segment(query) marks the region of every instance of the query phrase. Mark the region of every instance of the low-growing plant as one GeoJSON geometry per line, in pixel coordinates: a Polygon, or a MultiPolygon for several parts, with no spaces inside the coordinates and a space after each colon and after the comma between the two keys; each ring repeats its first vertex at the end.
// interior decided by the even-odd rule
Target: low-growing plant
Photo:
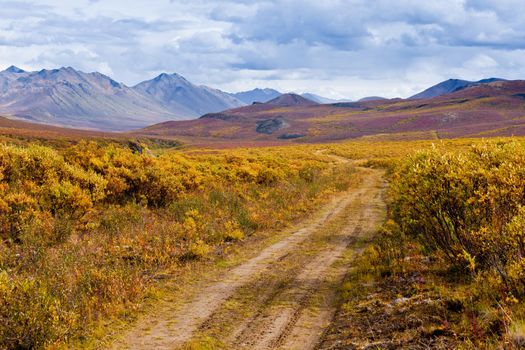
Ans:
{"type": "Polygon", "coordinates": [[[525,252],[523,236],[523,206],[525,201],[525,150],[520,144],[512,143],[473,146],[469,151],[458,154],[443,152],[437,149],[420,152],[402,164],[394,174],[391,187],[392,211],[394,220],[399,224],[401,231],[421,238],[421,242],[430,249],[438,249],[452,262],[473,271],[479,269],[492,269],[500,274],[501,278],[508,282],[507,266],[520,261],[525,252]]]}
{"type": "Polygon", "coordinates": [[[345,190],[352,181],[351,169],[333,164],[306,147],[199,152],[166,151],[137,153],[124,145],[92,141],[82,141],[77,144],[55,148],[30,144],[0,145],[0,348],[52,348],[89,335],[94,326],[101,320],[128,314],[147,295],[151,295],[156,281],[186,263],[213,257],[214,252],[223,252],[222,245],[230,245],[262,230],[279,229],[314,209],[333,192],[345,190]]]}
{"type": "Polygon", "coordinates": [[[456,148],[440,145],[426,148],[398,161],[391,171],[388,196],[390,220],[385,223],[373,246],[366,251],[366,264],[359,263],[376,274],[376,282],[385,277],[393,281],[391,288],[400,288],[421,298],[432,298],[448,312],[443,317],[451,332],[462,338],[461,344],[467,348],[521,348],[522,338],[522,320],[525,312],[521,302],[525,297],[525,220],[525,147],[520,140],[503,140],[479,141],[467,148],[456,148]],[[412,282],[395,287],[398,280],[412,282]]]}

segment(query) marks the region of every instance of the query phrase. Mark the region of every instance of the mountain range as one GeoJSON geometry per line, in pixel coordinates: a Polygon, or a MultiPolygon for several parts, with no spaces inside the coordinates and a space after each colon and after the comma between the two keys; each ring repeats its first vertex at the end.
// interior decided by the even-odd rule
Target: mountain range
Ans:
{"type": "MultiPolygon", "coordinates": [[[[12,66],[0,73],[0,114],[14,118],[45,124],[79,128],[117,131],[134,129],[164,121],[194,119],[204,114],[225,110],[251,104],[256,102],[265,103],[282,95],[279,91],[267,88],[235,93],[229,93],[201,85],[195,85],[180,75],[163,73],[153,79],[145,81],[131,87],[118,82],[99,72],[85,73],[70,67],[64,67],[57,69],[27,72],[17,67],[12,66]]],[[[304,94],[317,103],[328,103],[333,101],[320,96],[311,94],[304,94]]]]}
{"type": "MultiPolygon", "coordinates": [[[[525,80],[509,81],[497,80],[487,83],[473,84],[453,92],[426,99],[373,99],[362,101],[319,104],[296,94],[284,94],[264,103],[258,103],[207,114],[197,119],[164,122],[126,133],[101,132],[49,126],[0,117],[0,137],[26,137],[33,134],[44,139],[76,140],[88,138],[104,138],[124,141],[130,138],[146,138],[160,142],[186,143],[194,145],[221,147],[260,145],[274,145],[292,142],[309,143],[325,142],[358,138],[377,140],[441,139],[463,137],[518,136],[525,134],[525,80]]],[[[13,70],[12,74],[21,74],[13,70]]]]}
{"type": "Polygon", "coordinates": [[[30,72],[12,66],[0,73],[0,113],[8,116],[40,123],[82,128],[106,130],[124,130],[142,127],[167,120],[181,120],[195,118],[205,113],[241,106],[245,104],[227,93],[204,86],[196,86],[177,74],[162,74],[151,80],[129,87],[97,72],[85,73],[68,67],[30,72]]]}
{"type": "MultiPolygon", "coordinates": [[[[70,67],[63,67],[58,69],[34,71],[30,72],[12,66],[0,73],[0,115],[38,123],[78,128],[114,131],[133,130],[165,121],[192,120],[206,114],[220,112],[254,104],[301,105],[331,104],[343,106],[351,102],[330,99],[310,93],[296,94],[283,94],[276,90],[267,88],[235,93],[228,93],[202,85],[195,85],[180,75],[163,73],[153,79],[145,81],[130,87],[118,82],[99,72],[85,73],[70,67]]],[[[491,78],[478,81],[450,79],[429,88],[411,97],[410,99],[429,99],[452,93],[473,87],[504,81],[503,79],[491,78]]],[[[357,103],[377,103],[389,100],[376,96],[360,99],[357,103]]]]}
{"type": "Polygon", "coordinates": [[[143,126],[148,123],[176,119],[177,115],[161,108],[156,104],[133,89],[123,85],[100,73],[83,73],[70,68],[65,68],[32,72],[26,72],[15,67],[11,67],[0,73],[0,110],[2,114],[41,123],[84,128],[103,128],[113,130],[119,129],[123,125],[130,128],[143,126]]]}

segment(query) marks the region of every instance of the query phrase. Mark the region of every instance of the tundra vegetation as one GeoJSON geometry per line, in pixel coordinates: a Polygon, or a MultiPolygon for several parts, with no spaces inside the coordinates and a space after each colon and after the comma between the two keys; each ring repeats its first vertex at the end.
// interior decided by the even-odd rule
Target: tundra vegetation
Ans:
{"type": "Polygon", "coordinates": [[[307,147],[217,151],[154,150],[139,152],[117,143],[82,142],[55,147],[20,143],[1,144],[0,152],[0,348],[39,348],[54,347],[82,337],[88,337],[99,321],[126,315],[146,297],[155,295],[156,281],[183,267],[227,251],[228,247],[258,232],[278,229],[306,215],[334,192],[346,189],[352,177],[352,167],[334,164],[323,155],[314,155],[307,147]]]}
{"type": "MultiPolygon", "coordinates": [[[[490,139],[486,140],[460,140],[435,143],[399,158],[401,148],[394,147],[390,158],[376,151],[377,159],[369,161],[369,165],[389,167],[389,186],[387,198],[390,216],[375,240],[356,262],[357,267],[349,275],[342,289],[343,303],[329,336],[356,344],[356,339],[364,339],[379,346],[393,344],[401,348],[516,349],[525,347],[525,309],[522,304],[525,297],[525,146],[522,139],[490,139]],[[335,335],[342,328],[343,334],[335,335]]],[[[352,149],[338,149],[341,155],[351,155],[352,149]]]]}
{"type": "Polygon", "coordinates": [[[327,336],[350,342],[358,338],[379,344],[393,342],[401,346],[459,348],[518,348],[525,343],[525,257],[525,147],[522,139],[423,141],[358,141],[335,144],[220,150],[192,149],[132,148],[112,140],[57,143],[38,145],[18,139],[4,142],[0,147],[0,348],[52,348],[90,337],[101,321],[125,317],[147,299],[155,297],[159,281],[191,264],[203,263],[263,232],[273,232],[307,216],[334,193],[347,190],[353,180],[353,164],[387,168],[389,217],[382,229],[358,259],[341,289],[342,305],[327,336]],[[349,163],[334,162],[333,155],[355,160],[349,163]]]}

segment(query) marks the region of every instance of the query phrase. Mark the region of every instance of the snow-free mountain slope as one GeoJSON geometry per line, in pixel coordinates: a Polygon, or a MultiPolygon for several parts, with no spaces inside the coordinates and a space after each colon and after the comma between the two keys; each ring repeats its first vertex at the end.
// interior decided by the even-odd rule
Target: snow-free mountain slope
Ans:
{"type": "Polygon", "coordinates": [[[289,94],[284,94],[277,97],[271,100],[266,103],[267,105],[278,106],[288,107],[289,106],[308,106],[317,105],[318,103],[314,101],[308,99],[300,95],[292,93],[287,93],[289,94]]]}
{"type": "Polygon", "coordinates": [[[206,115],[196,120],[181,122],[168,122],[152,126],[142,131],[149,136],[185,137],[215,142],[275,142],[281,140],[296,140],[300,142],[323,142],[365,137],[396,138],[401,139],[475,137],[525,135],[525,81],[496,81],[467,87],[455,92],[426,100],[396,99],[330,104],[316,104],[297,95],[285,95],[263,104],[257,104],[206,115]]]}
{"type": "Polygon", "coordinates": [[[456,79],[449,79],[440,83],[430,87],[423,91],[409,98],[412,99],[425,99],[437,97],[446,94],[452,93],[458,91],[467,87],[499,81],[504,81],[504,79],[496,78],[489,78],[476,81],[471,81],[456,79]]]}
{"type": "Polygon", "coordinates": [[[265,88],[264,89],[258,88],[254,88],[256,89],[236,93],[232,93],[231,95],[249,106],[255,102],[265,103],[281,95],[279,91],[273,89],[265,88]]]}
{"type": "Polygon", "coordinates": [[[227,93],[204,86],[197,86],[178,74],[162,74],[155,78],[141,83],[132,88],[118,82],[98,72],[86,73],[67,67],[57,69],[28,72],[14,66],[0,72],[0,114],[12,117],[40,123],[70,127],[118,131],[140,128],[163,121],[193,119],[207,113],[243,106],[245,104],[227,93]]]}
{"type": "Polygon", "coordinates": [[[204,86],[198,86],[190,82],[183,77],[177,74],[168,74],[164,73],[151,80],[142,82],[133,87],[135,90],[148,98],[152,99],[171,112],[177,114],[181,114],[190,117],[197,117],[206,113],[215,112],[242,106],[244,103],[227,93],[204,86]]]}
{"type": "Polygon", "coordinates": [[[329,104],[343,102],[350,102],[350,100],[348,99],[333,99],[329,98],[319,95],[311,93],[302,93],[301,96],[312,101],[322,104],[329,104]]]}
{"type": "Polygon", "coordinates": [[[358,100],[358,102],[378,101],[383,101],[388,99],[383,97],[377,96],[367,96],[369,97],[365,97],[358,100]]]}
{"type": "Polygon", "coordinates": [[[100,73],[86,73],[78,71],[70,67],[50,70],[43,69],[37,72],[25,72],[14,67],[0,73],[0,113],[36,122],[62,126],[86,128],[109,130],[122,130],[142,127],[157,122],[181,119],[181,115],[175,114],[161,107],[153,101],[145,97],[136,91],[100,73]]]}

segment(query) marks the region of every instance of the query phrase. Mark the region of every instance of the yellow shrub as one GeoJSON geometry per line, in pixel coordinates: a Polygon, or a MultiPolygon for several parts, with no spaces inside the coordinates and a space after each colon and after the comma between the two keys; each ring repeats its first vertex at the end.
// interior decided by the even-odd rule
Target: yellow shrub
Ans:
{"type": "Polygon", "coordinates": [[[403,162],[393,173],[390,193],[392,200],[391,206],[394,219],[404,233],[420,238],[422,243],[430,249],[437,249],[447,257],[450,262],[471,270],[489,270],[497,272],[505,283],[512,283],[514,289],[524,293],[524,286],[521,260],[525,255],[525,209],[525,149],[520,143],[512,142],[484,143],[473,146],[463,153],[448,152],[437,148],[420,152],[403,162]]]}
{"type": "Polygon", "coordinates": [[[230,220],[231,221],[226,222],[225,227],[225,239],[228,241],[235,241],[242,240],[245,236],[241,229],[239,227],[238,223],[235,222],[230,220]]]}
{"type": "Polygon", "coordinates": [[[159,275],[165,275],[187,260],[208,258],[214,251],[225,252],[221,245],[237,241],[260,230],[279,229],[314,209],[334,191],[346,189],[353,179],[347,167],[341,167],[314,154],[309,147],[233,150],[216,152],[200,151],[159,151],[157,156],[134,153],[124,146],[90,141],[59,149],[32,145],[0,146],[0,321],[0,348],[41,348],[82,336],[89,336],[90,327],[100,319],[115,317],[123,307],[132,308],[145,295],[159,275]]]}

